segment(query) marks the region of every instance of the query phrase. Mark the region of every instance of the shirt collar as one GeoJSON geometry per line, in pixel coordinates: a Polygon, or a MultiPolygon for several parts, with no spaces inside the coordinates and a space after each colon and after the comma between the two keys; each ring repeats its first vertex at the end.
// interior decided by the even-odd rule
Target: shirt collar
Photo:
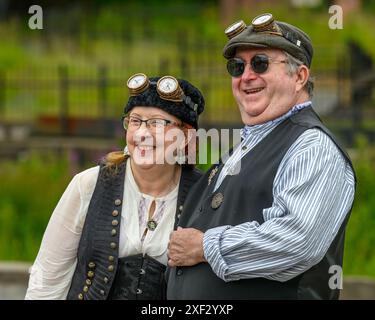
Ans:
{"type": "Polygon", "coordinates": [[[161,197],[154,197],[150,195],[141,192],[134,178],[131,167],[130,161],[133,161],[129,158],[126,164],[126,183],[128,183],[130,187],[138,196],[157,201],[168,201],[168,200],[176,198],[178,196],[179,184],[178,182],[176,186],[175,186],[173,190],[172,190],[167,194],[161,197]]]}
{"type": "Polygon", "coordinates": [[[242,141],[243,140],[250,136],[248,135],[253,135],[263,131],[271,127],[275,126],[282,121],[303,109],[312,105],[312,103],[310,100],[296,105],[291,109],[284,114],[277,118],[264,123],[259,124],[255,125],[246,125],[242,128],[240,132],[242,141]]]}

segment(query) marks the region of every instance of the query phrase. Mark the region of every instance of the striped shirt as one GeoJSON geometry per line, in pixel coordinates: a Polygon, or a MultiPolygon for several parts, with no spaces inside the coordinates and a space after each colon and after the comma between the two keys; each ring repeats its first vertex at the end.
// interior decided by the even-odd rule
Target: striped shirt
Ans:
{"type": "MultiPolygon", "coordinates": [[[[354,197],[355,181],[352,169],[331,139],[319,129],[307,129],[290,147],[280,164],[273,183],[273,202],[271,207],[263,209],[264,223],[260,224],[256,221],[250,221],[236,226],[226,225],[210,229],[205,232],[203,241],[204,255],[216,275],[225,281],[263,277],[271,280],[286,281],[306,271],[323,258],[351,207],[354,197]]],[[[251,152],[253,148],[283,120],[311,103],[296,106],[286,114],[275,120],[262,124],[244,127],[242,134],[243,140],[225,164],[219,176],[215,189],[219,187],[223,180],[229,177],[236,165],[247,152],[251,152]],[[244,146],[248,149],[244,152],[240,152],[244,146]]]]}
{"type": "Polygon", "coordinates": [[[235,149],[231,157],[227,159],[224,166],[222,170],[221,170],[213,191],[214,192],[218,189],[224,179],[228,175],[234,175],[240,173],[241,160],[246,154],[281,122],[299,111],[307,107],[311,106],[311,100],[306,102],[302,103],[295,106],[285,114],[276,119],[270,121],[266,123],[252,126],[247,125],[241,129],[241,143],[235,149]]]}

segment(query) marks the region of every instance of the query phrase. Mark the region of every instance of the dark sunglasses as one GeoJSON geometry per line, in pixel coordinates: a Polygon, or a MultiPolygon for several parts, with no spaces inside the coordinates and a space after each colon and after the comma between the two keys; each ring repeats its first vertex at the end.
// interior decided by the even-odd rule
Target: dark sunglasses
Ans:
{"type": "Polygon", "coordinates": [[[266,72],[269,66],[270,62],[275,63],[286,63],[286,60],[276,61],[264,54],[258,54],[254,55],[249,64],[240,58],[232,58],[227,61],[227,69],[229,73],[232,77],[239,77],[244,73],[246,65],[250,64],[253,71],[259,74],[266,72]]]}

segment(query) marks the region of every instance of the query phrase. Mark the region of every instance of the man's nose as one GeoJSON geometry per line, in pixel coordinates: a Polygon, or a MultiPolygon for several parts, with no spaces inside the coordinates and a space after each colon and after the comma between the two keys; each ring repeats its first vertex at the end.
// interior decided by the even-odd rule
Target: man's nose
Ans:
{"type": "Polygon", "coordinates": [[[253,70],[250,64],[251,63],[247,63],[244,68],[244,71],[242,75],[241,76],[242,80],[245,81],[256,79],[258,76],[259,75],[255,72],[253,70]]]}

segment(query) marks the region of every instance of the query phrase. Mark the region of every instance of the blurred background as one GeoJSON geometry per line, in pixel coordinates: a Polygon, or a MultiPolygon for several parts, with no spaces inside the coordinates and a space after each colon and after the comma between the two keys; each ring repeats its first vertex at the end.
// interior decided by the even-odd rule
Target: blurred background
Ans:
{"type": "MultiPolygon", "coordinates": [[[[315,50],[311,72],[315,78],[314,106],[326,124],[340,139],[352,157],[358,177],[358,185],[355,203],[347,231],[344,267],[344,298],[375,298],[375,287],[372,280],[375,276],[375,178],[375,65],[375,1],[357,0],[326,1],[322,0],[193,0],[133,1],[105,0],[67,1],[63,0],[41,1],[0,0],[0,299],[23,298],[27,277],[27,270],[37,254],[44,231],[54,207],[74,174],[96,164],[107,152],[122,149],[124,145],[121,117],[128,94],[125,81],[134,73],[143,72],[150,76],[169,74],[189,80],[205,94],[207,107],[199,124],[204,128],[238,128],[242,126],[236,104],[231,93],[230,78],[227,74],[222,49],[227,40],[223,30],[230,24],[242,18],[248,25],[256,15],[270,11],[276,19],[297,25],[311,36],[315,50]],[[43,10],[43,30],[29,29],[30,5],[40,5],[43,10]],[[333,14],[328,12],[331,5],[340,5],[343,10],[343,29],[330,29],[328,23],[333,14]]],[[[205,171],[209,164],[200,167],[205,171]]]]}

